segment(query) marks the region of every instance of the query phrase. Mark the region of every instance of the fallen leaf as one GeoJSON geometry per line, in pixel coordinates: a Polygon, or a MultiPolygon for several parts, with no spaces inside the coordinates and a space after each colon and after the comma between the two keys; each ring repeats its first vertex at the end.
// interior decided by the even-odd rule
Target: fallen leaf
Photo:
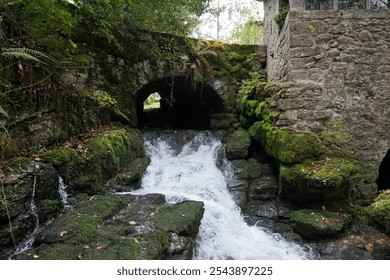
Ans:
{"type": "Polygon", "coordinates": [[[136,225],[138,223],[135,221],[130,221],[129,224],[132,225],[136,225]]]}
{"type": "Polygon", "coordinates": [[[81,259],[83,255],[83,254],[84,253],[80,252],[77,257],[79,258],[77,259],[81,259]]]}
{"type": "Polygon", "coordinates": [[[106,246],[99,246],[95,248],[98,250],[104,250],[109,248],[106,246]]]}
{"type": "Polygon", "coordinates": [[[59,232],[59,236],[62,237],[68,232],[64,230],[59,232]]]}
{"type": "Polygon", "coordinates": [[[326,209],[325,205],[322,205],[322,210],[325,211],[326,211],[326,209]]]}
{"type": "Polygon", "coordinates": [[[88,245],[84,245],[83,249],[84,248],[85,249],[89,249],[90,247],[88,245]]]}
{"type": "Polygon", "coordinates": [[[90,200],[94,200],[98,198],[94,195],[92,196],[91,196],[89,200],[92,201],[90,200]]]}
{"type": "Polygon", "coordinates": [[[34,254],[33,257],[34,259],[38,259],[39,257],[39,255],[34,254]]]}
{"type": "Polygon", "coordinates": [[[366,245],[365,248],[367,251],[367,252],[371,254],[373,250],[373,246],[374,248],[373,244],[370,243],[366,245]]]}

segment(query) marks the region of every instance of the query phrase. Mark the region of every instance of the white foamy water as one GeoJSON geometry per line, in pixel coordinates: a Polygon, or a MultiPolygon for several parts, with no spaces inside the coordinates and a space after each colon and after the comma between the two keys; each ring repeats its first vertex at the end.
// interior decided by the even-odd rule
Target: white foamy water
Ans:
{"type": "Polygon", "coordinates": [[[67,186],[64,181],[62,177],[60,175],[59,178],[59,184],[58,191],[60,196],[61,202],[64,208],[68,208],[70,206],[69,199],[69,195],[67,192],[67,186]]]}
{"type": "Polygon", "coordinates": [[[205,211],[197,238],[194,259],[236,259],[240,260],[259,259],[270,259],[274,260],[291,259],[305,259],[310,258],[310,252],[299,245],[285,241],[281,236],[272,234],[256,226],[248,226],[245,222],[239,208],[232,199],[227,187],[228,181],[232,179],[233,172],[227,160],[223,159],[223,168],[217,168],[222,164],[216,164],[221,162],[220,155],[223,148],[222,143],[208,132],[199,132],[193,139],[187,142],[181,150],[173,147],[171,141],[176,138],[164,137],[145,140],[146,153],[151,157],[151,162],[142,180],[142,187],[136,194],[161,193],[166,196],[168,203],[174,203],[186,200],[204,201],[205,211]]]}

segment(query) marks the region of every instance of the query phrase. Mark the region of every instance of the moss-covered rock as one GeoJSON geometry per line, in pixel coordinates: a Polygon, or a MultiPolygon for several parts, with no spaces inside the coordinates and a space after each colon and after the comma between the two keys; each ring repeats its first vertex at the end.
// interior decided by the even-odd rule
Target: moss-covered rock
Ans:
{"type": "Polygon", "coordinates": [[[348,222],[350,222],[350,216],[346,214],[331,212],[321,211],[309,209],[302,209],[304,210],[293,211],[291,214],[291,224],[296,231],[304,237],[310,239],[320,239],[324,237],[328,237],[333,236],[341,232],[345,227],[348,222]]]}
{"type": "Polygon", "coordinates": [[[119,174],[115,177],[107,182],[106,187],[111,190],[112,189],[118,192],[125,191],[129,191],[140,188],[141,186],[140,180],[150,163],[150,157],[144,157],[142,158],[138,158],[131,162],[129,170],[119,174]]]}
{"type": "Polygon", "coordinates": [[[368,208],[367,206],[367,213],[371,223],[375,224],[375,225],[379,226],[379,228],[383,229],[386,234],[390,236],[390,191],[383,191],[375,200],[368,208]]]}
{"type": "Polygon", "coordinates": [[[280,168],[281,181],[282,187],[281,192],[281,196],[288,199],[296,202],[307,203],[327,201],[341,200],[349,198],[351,189],[354,185],[362,182],[362,176],[358,173],[359,169],[355,163],[344,159],[334,158],[331,159],[327,158],[323,160],[309,161],[302,164],[297,164],[289,166],[283,164],[280,168]]]}
{"type": "Polygon", "coordinates": [[[231,130],[238,122],[237,118],[232,114],[226,114],[220,113],[222,114],[213,114],[211,117],[211,122],[210,126],[211,130],[231,130]]]}
{"type": "Polygon", "coordinates": [[[202,217],[204,212],[204,205],[202,202],[190,201],[185,201],[177,204],[166,206],[161,207],[159,211],[154,215],[152,219],[156,222],[157,227],[163,231],[176,233],[180,235],[188,236],[193,238],[197,235],[202,217]]]}
{"type": "Polygon", "coordinates": [[[88,141],[84,146],[79,146],[75,148],[69,147],[61,147],[50,151],[41,157],[43,161],[51,164],[56,167],[64,178],[65,182],[77,189],[89,194],[93,194],[101,192],[106,181],[129,166],[134,159],[144,156],[143,143],[140,131],[133,129],[115,128],[111,130],[102,132],[88,141]]]}
{"type": "Polygon", "coordinates": [[[250,137],[254,141],[260,142],[268,154],[279,160],[280,162],[288,164],[301,162],[306,159],[318,157],[325,152],[325,148],[316,134],[302,131],[294,131],[275,127],[275,126],[264,120],[255,123],[249,130],[250,137]]]}
{"type": "Polygon", "coordinates": [[[29,259],[34,255],[41,259],[84,259],[99,260],[108,259],[112,260],[127,259],[163,259],[172,258],[187,259],[191,257],[193,249],[194,239],[197,233],[204,210],[201,202],[188,201],[173,205],[165,205],[164,195],[151,194],[143,196],[123,195],[96,195],[89,197],[83,194],[77,197],[78,203],[71,208],[69,208],[51,224],[46,227],[43,232],[38,235],[32,249],[19,256],[23,259],[29,259]]]}
{"type": "Polygon", "coordinates": [[[246,158],[248,155],[249,147],[251,143],[251,141],[248,132],[245,130],[239,129],[241,130],[238,130],[234,131],[226,136],[226,145],[227,155],[228,159],[239,159],[246,158]]]}

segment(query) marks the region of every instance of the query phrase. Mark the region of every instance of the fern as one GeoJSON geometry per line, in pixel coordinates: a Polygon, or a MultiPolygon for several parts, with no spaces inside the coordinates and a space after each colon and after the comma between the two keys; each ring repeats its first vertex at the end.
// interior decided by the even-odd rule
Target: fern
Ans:
{"type": "Polygon", "coordinates": [[[15,58],[21,60],[33,61],[42,64],[46,64],[42,59],[53,61],[50,57],[39,51],[27,48],[2,48],[2,50],[1,55],[5,57],[6,58],[15,58]]]}

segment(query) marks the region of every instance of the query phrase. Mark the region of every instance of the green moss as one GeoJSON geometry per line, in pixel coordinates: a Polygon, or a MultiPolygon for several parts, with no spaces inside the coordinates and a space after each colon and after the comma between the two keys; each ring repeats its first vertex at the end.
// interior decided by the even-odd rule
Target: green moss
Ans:
{"type": "Polygon", "coordinates": [[[6,173],[4,174],[8,174],[17,173],[28,168],[31,162],[29,158],[23,157],[17,157],[10,160],[4,165],[3,170],[6,173]]]}
{"type": "Polygon", "coordinates": [[[283,27],[285,20],[290,9],[289,5],[282,7],[279,11],[277,15],[276,14],[274,20],[276,24],[276,26],[279,30],[280,29],[283,27]]]}
{"type": "Polygon", "coordinates": [[[129,239],[117,240],[102,244],[96,244],[94,247],[86,249],[82,255],[81,259],[96,260],[136,260],[140,258],[141,253],[142,249],[140,244],[133,238],[129,239]]]}
{"type": "Polygon", "coordinates": [[[105,220],[111,217],[126,205],[126,197],[115,195],[102,195],[100,196],[94,196],[88,200],[83,202],[82,206],[79,210],[78,213],[82,215],[93,216],[101,221],[105,220]]]}
{"type": "Polygon", "coordinates": [[[372,222],[385,230],[386,234],[390,235],[390,191],[385,191],[381,193],[380,193],[373,203],[368,207],[367,208],[367,213],[369,218],[372,222]]]}
{"type": "Polygon", "coordinates": [[[59,147],[59,148],[52,150],[48,152],[42,156],[42,161],[46,163],[48,163],[54,166],[54,167],[58,167],[65,164],[69,163],[73,161],[81,161],[81,158],[79,154],[73,149],[69,147],[59,147]]]}
{"type": "Polygon", "coordinates": [[[329,201],[344,200],[349,198],[350,192],[352,187],[362,183],[363,179],[355,162],[340,158],[328,158],[321,160],[307,161],[302,164],[296,164],[291,166],[283,164],[280,168],[280,172],[282,187],[282,195],[290,200],[307,203],[325,201],[329,201]]]}
{"type": "Polygon", "coordinates": [[[64,229],[67,233],[66,234],[67,243],[76,244],[74,245],[81,244],[89,244],[97,240],[98,235],[97,230],[100,220],[99,218],[93,216],[85,215],[78,215],[74,218],[70,222],[64,229]]]}
{"type": "Polygon", "coordinates": [[[343,230],[345,224],[349,223],[351,217],[346,214],[308,209],[304,209],[297,211],[293,211],[291,215],[291,223],[294,229],[300,233],[304,237],[312,239],[320,239],[327,236],[331,236],[336,234],[343,230]]]}
{"type": "Polygon", "coordinates": [[[359,170],[356,163],[344,159],[336,158],[331,159],[327,158],[323,160],[311,161],[291,166],[281,166],[280,172],[282,177],[288,182],[299,180],[301,184],[298,185],[309,185],[315,187],[325,186],[340,187],[347,182],[348,182],[352,185],[361,181],[362,177],[358,173],[359,170]]]}
{"type": "Polygon", "coordinates": [[[79,259],[79,256],[84,250],[82,245],[66,244],[51,244],[49,245],[42,245],[39,252],[36,254],[38,255],[40,259],[53,260],[75,260],[79,259]]]}
{"type": "MultiPolygon", "coordinates": [[[[309,158],[317,157],[325,152],[325,148],[319,139],[316,134],[277,128],[268,122],[264,120],[263,121],[257,122],[249,129],[249,133],[252,139],[261,143],[267,152],[269,154],[283,163],[297,163],[309,158]]],[[[273,116],[269,116],[270,119],[273,116]]]]}
{"type": "Polygon", "coordinates": [[[146,259],[153,259],[157,260],[166,259],[166,251],[168,250],[170,242],[170,234],[165,232],[161,232],[157,231],[158,232],[153,232],[145,235],[143,239],[144,240],[146,245],[145,249],[146,253],[146,259]]]}
{"type": "Polygon", "coordinates": [[[88,141],[80,143],[81,147],[76,150],[70,147],[61,147],[50,151],[42,156],[42,160],[47,163],[51,164],[57,168],[59,172],[64,178],[66,182],[74,182],[75,187],[89,194],[94,194],[101,191],[106,180],[112,177],[129,165],[135,158],[142,157],[144,154],[142,138],[139,131],[134,129],[122,129],[119,128],[108,131],[104,131],[88,141]]]}
{"type": "Polygon", "coordinates": [[[163,231],[168,232],[174,232],[178,234],[187,236],[191,237],[195,237],[197,233],[204,211],[203,203],[199,202],[191,201],[186,201],[175,205],[165,206],[161,207],[158,213],[154,215],[152,219],[156,222],[158,228],[163,231]]]}
{"type": "Polygon", "coordinates": [[[254,100],[244,100],[240,101],[240,109],[243,115],[249,117],[249,118],[253,118],[256,116],[255,111],[259,103],[258,101],[254,100]]]}

